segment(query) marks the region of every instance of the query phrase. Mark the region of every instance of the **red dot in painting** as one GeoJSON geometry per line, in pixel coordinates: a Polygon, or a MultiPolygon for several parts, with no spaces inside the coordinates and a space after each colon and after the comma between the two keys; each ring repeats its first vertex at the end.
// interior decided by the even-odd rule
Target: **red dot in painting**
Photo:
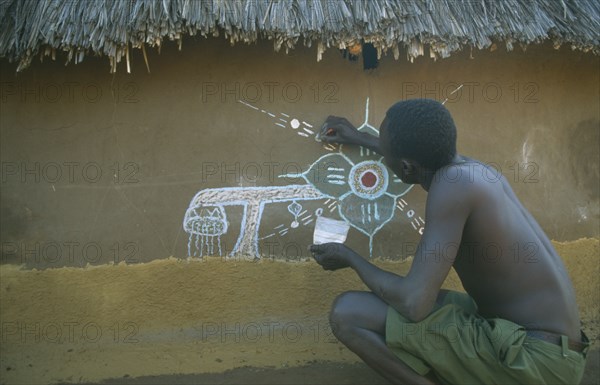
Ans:
{"type": "Polygon", "coordinates": [[[366,171],[361,177],[361,184],[367,188],[371,188],[375,185],[377,181],[377,177],[373,172],[369,171],[366,171]]]}

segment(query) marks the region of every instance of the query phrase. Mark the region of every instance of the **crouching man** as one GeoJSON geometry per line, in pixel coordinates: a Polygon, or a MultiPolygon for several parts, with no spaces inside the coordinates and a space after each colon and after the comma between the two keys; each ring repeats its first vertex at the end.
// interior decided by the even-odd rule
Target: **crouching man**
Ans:
{"type": "Polygon", "coordinates": [[[344,292],[334,302],[330,315],[331,326],[336,337],[370,366],[393,383],[412,384],[578,384],[583,374],[588,343],[580,328],[580,321],[573,287],[563,264],[545,233],[517,198],[506,179],[481,162],[456,153],[456,128],[448,110],[437,101],[423,99],[398,102],[389,109],[381,125],[379,138],[357,131],[345,118],[329,117],[322,128],[323,141],[359,145],[382,154],[387,166],[406,183],[420,185],[428,192],[425,217],[426,225],[407,276],[402,276],[382,270],[342,244],[330,243],[310,247],[316,261],[326,270],[352,268],[371,291],[344,292]],[[441,286],[453,266],[467,294],[442,290],[441,286]]]}

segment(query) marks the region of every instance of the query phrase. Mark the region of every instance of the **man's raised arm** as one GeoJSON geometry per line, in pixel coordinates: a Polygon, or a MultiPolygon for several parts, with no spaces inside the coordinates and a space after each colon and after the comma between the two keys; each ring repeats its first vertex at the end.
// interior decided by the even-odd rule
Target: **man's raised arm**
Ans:
{"type": "Polygon", "coordinates": [[[329,116],[322,126],[318,135],[319,139],[325,142],[330,143],[349,144],[362,146],[380,154],[379,139],[376,137],[365,132],[358,131],[346,118],[333,116],[329,116]]]}

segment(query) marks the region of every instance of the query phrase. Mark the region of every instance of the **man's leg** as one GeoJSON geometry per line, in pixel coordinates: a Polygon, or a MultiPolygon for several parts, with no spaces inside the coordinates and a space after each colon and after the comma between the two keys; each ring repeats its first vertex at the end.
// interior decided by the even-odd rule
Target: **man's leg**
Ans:
{"type": "Polygon", "coordinates": [[[330,315],[330,322],[334,335],[345,345],[356,354],[372,368],[394,384],[436,384],[432,379],[420,376],[398,358],[387,346],[385,340],[387,310],[388,305],[373,293],[353,291],[340,294],[334,302],[330,315]]]}

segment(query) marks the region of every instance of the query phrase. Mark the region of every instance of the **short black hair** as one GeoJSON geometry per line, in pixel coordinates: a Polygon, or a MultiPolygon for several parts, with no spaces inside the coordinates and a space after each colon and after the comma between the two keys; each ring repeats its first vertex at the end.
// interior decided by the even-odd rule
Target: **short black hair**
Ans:
{"type": "Polygon", "coordinates": [[[434,171],[451,162],[456,154],[456,128],[450,113],[440,102],[429,99],[412,99],[398,102],[391,106],[386,113],[389,135],[391,142],[391,155],[397,159],[405,158],[417,161],[423,166],[434,171]]]}

